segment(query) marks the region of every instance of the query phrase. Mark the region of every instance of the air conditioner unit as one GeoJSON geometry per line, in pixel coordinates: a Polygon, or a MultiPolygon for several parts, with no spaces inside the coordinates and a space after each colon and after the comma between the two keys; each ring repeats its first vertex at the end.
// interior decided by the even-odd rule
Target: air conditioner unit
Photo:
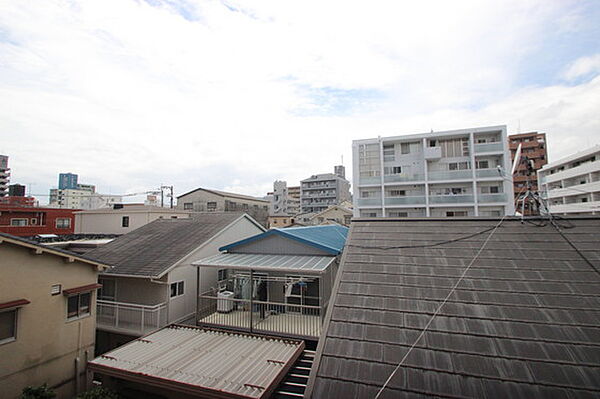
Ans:
{"type": "Polygon", "coordinates": [[[234,306],[234,300],[233,302],[234,293],[230,291],[222,291],[217,294],[217,312],[222,313],[228,313],[232,311],[234,306]]]}

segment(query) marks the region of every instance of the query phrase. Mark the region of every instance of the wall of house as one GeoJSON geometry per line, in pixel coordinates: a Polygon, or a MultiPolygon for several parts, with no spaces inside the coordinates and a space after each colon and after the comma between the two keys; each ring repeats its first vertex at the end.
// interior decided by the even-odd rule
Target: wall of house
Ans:
{"type": "Polygon", "coordinates": [[[228,252],[237,253],[262,254],[302,255],[331,255],[331,254],[317,248],[303,244],[297,241],[277,235],[271,235],[260,240],[255,241],[233,248],[228,252]]]}
{"type": "Polygon", "coordinates": [[[104,278],[114,279],[116,283],[115,288],[115,302],[131,303],[145,305],[156,305],[162,303],[167,302],[168,298],[168,287],[166,278],[153,282],[146,278],[113,277],[109,274],[100,276],[104,278]]]}
{"type": "Polygon", "coordinates": [[[80,360],[77,372],[81,375],[80,387],[85,388],[85,365],[94,355],[96,309],[95,304],[96,293],[92,292],[90,315],[67,322],[67,297],[62,294],[51,295],[51,285],[60,284],[64,290],[95,283],[97,279],[97,272],[92,265],[78,262],[68,263],[61,257],[45,253],[37,256],[32,249],[19,246],[5,242],[0,244],[0,266],[2,273],[0,280],[0,304],[19,299],[26,299],[31,302],[18,310],[17,333],[16,340],[0,344],[0,394],[2,398],[18,398],[23,388],[29,385],[38,386],[45,383],[54,388],[59,398],[70,398],[76,395],[76,358],[80,360]]]}
{"type": "Polygon", "coordinates": [[[168,273],[168,282],[184,281],[185,293],[182,297],[170,298],[169,303],[169,322],[181,321],[193,316],[196,309],[196,295],[207,291],[212,287],[216,287],[217,281],[218,269],[214,268],[200,268],[200,288],[196,291],[197,275],[196,266],[192,266],[193,262],[219,253],[219,248],[228,244],[262,233],[264,230],[246,218],[241,218],[235,223],[180,261],[177,267],[168,273]]]}
{"type": "Polygon", "coordinates": [[[188,218],[190,213],[179,212],[175,211],[171,212],[145,212],[133,211],[131,212],[120,211],[116,212],[94,213],[79,212],[75,214],[75,233],[87,233],[124,234],[134,230],[155,220],[161,218],[188,218]],[[128,227],[123,227],[123,216],[129,216],[129,223],[128,227]]]}

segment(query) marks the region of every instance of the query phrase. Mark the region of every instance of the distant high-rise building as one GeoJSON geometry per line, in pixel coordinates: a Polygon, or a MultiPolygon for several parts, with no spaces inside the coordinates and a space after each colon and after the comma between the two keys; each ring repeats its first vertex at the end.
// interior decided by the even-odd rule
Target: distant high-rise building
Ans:
{"type": "Polygon", "coordinates": [[[17,184],[13,184],[8,187],[8,196],[24,197],[25,195],[26,187],[23,185],[17,184]]]}
{"type": "MultiPolygon", "coordinates": [[[[523,204],[518,202],[519,196],[522,196],[527,189],[527,182],[529,181],[532,191],[538,191],[538,182],[537,171],[548,163],[546,136],[544,133],[533,132],[529,133],[508,135],[509,145],[509,149],[511,153],[511,161],[514,162],[515,157],[519,144],[521,145],[520,161],[513,175],[513,179],[515,199],[515,206],[519,212],[523,211],[523,204]],[[533,169],[534,173],[529,173],[526,159],[533,161],[534,168],[533,169]]],[[[532,215],[533,211],[528,203],[525,203],[524,211],[526,215],[532,215]]]]}
{"type": "Polygon", "coordinates": [[[270,198],[271,203],[270,206],[270,216],[291,216],[300,213],[300,202],[299,187],[287,187],[287,181],[274,181],[274,190],[270,198]]]}
{"type": "Polygon", "coordinates": [[[65,189],[78,189],[78,176],[77,174],[69,173],[60,173],[59,176],[58,189],[64,190],[65,189]]]}
{"type": "Polygon", "coordinates": [[[8,156],[4,155],[0,155],[0,197],[5,197],[8,193],[8,187],[10,179],[10,170],[8,167],[8,156]]]}
{"type": "Polygon", "coordinates": [[[301,212],[306,213],[319,212],[323,211],[332,205],[336,205],[344,201],[348,201],[351,199],[350,190],[350,184],[345,178],[345,170],[343,166],[339,165],[334,168],[335,173],[331,173],[314,175],[301,181],[301,212]]]}
{"type": "Polygon", "coordinates": [[[510,173],[511,166],[505,125],[477,128],[357,140],[353,144],[354,215],[362,217],[431,217],[486,216],[493,217],[514,214],[514,200],[512,180],[510,173]]]}

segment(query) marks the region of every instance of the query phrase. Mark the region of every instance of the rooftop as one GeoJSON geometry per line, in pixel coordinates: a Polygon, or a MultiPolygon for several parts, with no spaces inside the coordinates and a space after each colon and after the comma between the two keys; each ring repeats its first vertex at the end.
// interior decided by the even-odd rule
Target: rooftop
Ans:
{"type": "Polygon", "coordinates": [[[312,256],[290,255],[247,254],[227,253],[223,254],[218,254],[192,263],[197,266],[224,268],[234,268],[240,270],[267,271],[297,273],[301,272],[304,273],[319,274],[325,272],[330,264],[335,261],[335,257],[331,256],[312,256]]]}
{"type": "Polygon", "coordinates": [[[268,204],[270,202],[264,199],[251,196],[234,193],[227,192],[218,190],[202,188],[201,187],[190,191],[184,194],[177,196],[178,199],[185,196],[193,193],[200,190],[224,197],[228,197],[249,200],[263,202],[268,204]]]}
{"type": "Polygon", "coordinates": [[[313,398],[336,397],[374,398],[381,390],[380,399],[411,396],[474,397],[597,397],[600,393],[600,274],[600,217],[555,219],[558,229],[545,219],[528,219],[523,224],[519,218],[494,219],[476,218],[451,219],[355,219],[352,224],[318,349],[308,388],[313,398]]]}
{"type": "Polygon", "coordinates": [[[302,341],[184,326],[173,325],[162,329],[98,357],[88,363],[90,370],[125,379],[142,380],[145,385],[167,387],[171,390],[212,397],[231,398],[268,398],[273,391],[302,352],[304,345],[302,341]]]}

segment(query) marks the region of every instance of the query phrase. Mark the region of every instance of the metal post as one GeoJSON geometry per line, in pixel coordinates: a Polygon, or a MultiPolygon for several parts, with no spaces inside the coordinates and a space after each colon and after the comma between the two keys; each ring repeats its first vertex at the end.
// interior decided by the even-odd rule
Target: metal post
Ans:
{"type": "Polygon", "coordinates": [[[200,276],[200,270],[199,266],[196,266],[197,272],[197,277],[196,296],[196,304],[195,321],[194,325],[198,325],[199,313],[199,296],[200,276]]]}
{"type": "Polygon", "coordinates": [[[250,281],[251,279],[250,286],[250,332],[253,332],[253,295],[254,277],[254,273],[252,269],[250,271],[250,281]]]}
{"type": "Polygon", "coordinates": [[[145,314],[145,307],[142,307],[141,318],[141,329],[142,335],[144,332],[145,314]]]}
{"type": "Polygon", "coordinates": [[[172,210],[173,206],[173,186],[170,186],[170,207],[172,210]]]}

